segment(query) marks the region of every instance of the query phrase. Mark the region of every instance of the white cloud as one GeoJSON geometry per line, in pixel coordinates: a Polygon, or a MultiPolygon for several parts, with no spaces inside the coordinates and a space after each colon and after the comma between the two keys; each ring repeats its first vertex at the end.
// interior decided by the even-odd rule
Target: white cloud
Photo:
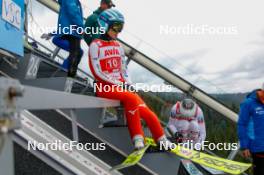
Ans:
{"type": "MultiPolygon", "coordinates": [[[[247,91],[259,86],[263,80],[263,76],[262,71],[255,71],[256,75],[253,79],[245,75],[246,72],[228,76],[227,72],[231,72],[237,64],[251,64],[249,59],[245,58],[262,49],[264,41],[264,21],[260,19],[264,14],[263,8],[264,2],[256,0],[232,0],[223,0],[219,1],[203,0],[198,1],[192,0],[183,1],[181,0],[165,0],[161,1],[145,0],[135,0],[131,1],[117,0],[113,0],[120,11],[124,13],[126,20],[125,30],[120,37],[130,44],[136,47],[141,51],[163,64],[169,66],[188,80],[197,83],[199,87],[207,88],[206,90],[211,91],[216,87],[209,88],[209,84],[204,82],[200,75],[225,91],[230,92],[247,91]],[[189,24],[198,25],[203,25],[228,27],[232,26],[236,28],[238,33],[235,35],[185,35],[181,34],[163,35],[160,34],[160,25],[181,26],[185,26],[189,24]],[[191,70],[195,75],[191,75],[190,71],[186,71],[183,67],[191,70]],[[145,43],[150,43],[151,45],[145,43]]],[[[50,15],[48,11],[36,11],[37,20],[43,24],[41,25],[55,24],[57,19],[49,17],[50,15]]],[[[82,0],[86,16],[98,7],[99,1],[82,0]]],[[[130,66],[131,74],[137,77],[141,71],[134,66],[130,66]]],[[[139,79],[134,78],[134,80],[155,81],[153,77],[149,78],[146,76],[139,79]]],[[[87,68],[87,58],[84,57],[81,67],[87,68]]],[[[251,67],[245,71],[253,72],[254,67],[251,67]]],[[[258,57],[264,57],[261,53],[258,57]]],[[[261,67],[256,68],[261,70],[261,67]]]]}

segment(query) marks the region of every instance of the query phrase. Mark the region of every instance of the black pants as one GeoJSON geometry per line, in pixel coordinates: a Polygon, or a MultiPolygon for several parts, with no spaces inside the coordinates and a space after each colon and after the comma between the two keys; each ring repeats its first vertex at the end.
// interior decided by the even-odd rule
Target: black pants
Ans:
{"type": "Polygon", "coordinates": [[[83,55],[83,52],[80,52],[81,48],[81,39],[77,37],[70,35],[63,35],[62,38],[69,41],[69,65],[68,76],[70,77],[74,77],[76,74],[78,67],[79,64],[83,55]]]}
{"type": "Polygon", "coordinates": [[[264,175],[264,152],[259,152],[261,153],[252,153],[253,162],[254,170],[254,175],[264,175]]]}

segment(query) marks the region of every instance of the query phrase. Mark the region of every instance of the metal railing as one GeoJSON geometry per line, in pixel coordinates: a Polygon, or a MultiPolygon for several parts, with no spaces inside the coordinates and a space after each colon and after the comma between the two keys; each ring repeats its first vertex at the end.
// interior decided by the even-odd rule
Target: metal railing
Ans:
{"type": "MultiPolygon", "coordinates": [[[[35,39],[28,35],[28,38],[33,41],[37,43],[37,45],[43,48],[52,54],[51,56],[53,56],[51,57],[49,58],[51,62],[52,61],[53,63],[54,59],[52,59],[54,55],[55,57],[53,58],[60,58],[58,59],[62,60],[66,59],[57,53],[58,54],[53,53],[57,50],[54,50],[54,51],[50,49],[43,44],[35,40],[35,39]]],[[[92,79],[94,79],[92,75],[89,74],[83,70],[79,68],[78,67],[78,71],[88,77],[92,79]]],[[[24,46],[27,48],[31,50],[32,51],[34,51],[34,48],[30,47],[30,45],[28,45],[28,43],[24,46]]]]}
{"type": "MultiPolygon", "coordinates": [[[[14,174],[13,157],[13,140],[14,140],[30,152],[43,160],[52,167],[64,174],[76,174],[85,175],[86,173],[91,174],[103,174],[111,175],[107,170],[111,167],[100,160],[90,153],[83,150],[79,150],[75,149],[68,153],[61,150],[54,151],[49,149],[40,151],[34,151],[34,148],[30,149],[28,145],[33,142],[42,143],[53,143],[54,140],[59,140],[65,143],[71,142],[70,140],[41,121],[25,110],[34,110],[63,109],[70,109],[72,120],[72,132],[74,137],[74,141],[78,141],[78,127],[75,109],[86,108],[100,108],[120,106],[118,101],[81,95],[77,95],[63,92],[27,86],[23,86],[16,80],[10,78],[0,77],[0,100],[0,160],[3,173],[8,174],[14,174]],[[2,147],[4,150],[5,154],[1,155],[2,147]],[[4,170],[3,166],[7,166],[4,170]]],[[[120,175],[116,170],[113,174],[120,175]]]]}
{"type": "MultiPolygon", "coordinates": [[[[134,54],[128,59],[134,61],[138,63],[145,68],[155,73],[162,78],[168,82],[174,85],[185,92],[190,93],[190,94],[203,102],[207,101],[205,104],[232,120],[236,122],[238,117],[236,113],[235,113],[227,107],[201,90],[172,72],[166,69],[162,66],[148,57],[142,53],[136,50],[125,42],[121,41],[121,42],[127,50],[127,55],[131,55],[131,52],[134,51],[134,54]]],[[[59,9],[59,5],[55,1],[45,0],[39,0],[37,1],[57,13],[59,9]]],[[[236,155],[238,151],[234,152],[231,152],[228,158],[233,159],[236,155]]],[[[167,124],[161,121],[163,125],[167,124]]],[[[52,49],[50,52],[53,53],[52,49]]]]}

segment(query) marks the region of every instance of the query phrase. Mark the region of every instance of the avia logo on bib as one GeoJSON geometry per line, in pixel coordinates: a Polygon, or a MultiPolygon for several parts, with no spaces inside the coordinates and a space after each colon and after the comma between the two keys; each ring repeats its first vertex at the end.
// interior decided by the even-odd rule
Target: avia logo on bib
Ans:
{"type": "Polygon", "coordinates": [[[110,50],[108,49],[109,50],[105,50],[105,54],[106,58],[108,56],[113,56],[120,55],[119,50],[114,48],[110,50]]]}

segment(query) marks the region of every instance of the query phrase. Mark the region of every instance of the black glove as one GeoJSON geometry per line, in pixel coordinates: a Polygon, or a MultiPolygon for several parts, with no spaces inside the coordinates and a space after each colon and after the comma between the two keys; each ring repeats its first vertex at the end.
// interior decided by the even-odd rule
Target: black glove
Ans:
{"type": "Polygon", "coordinates": [[[176,143],[182,143],[183,141],[183,136],[180,132],[176,132],[175,134],[174,132],[173,139],[176,143]]]}

